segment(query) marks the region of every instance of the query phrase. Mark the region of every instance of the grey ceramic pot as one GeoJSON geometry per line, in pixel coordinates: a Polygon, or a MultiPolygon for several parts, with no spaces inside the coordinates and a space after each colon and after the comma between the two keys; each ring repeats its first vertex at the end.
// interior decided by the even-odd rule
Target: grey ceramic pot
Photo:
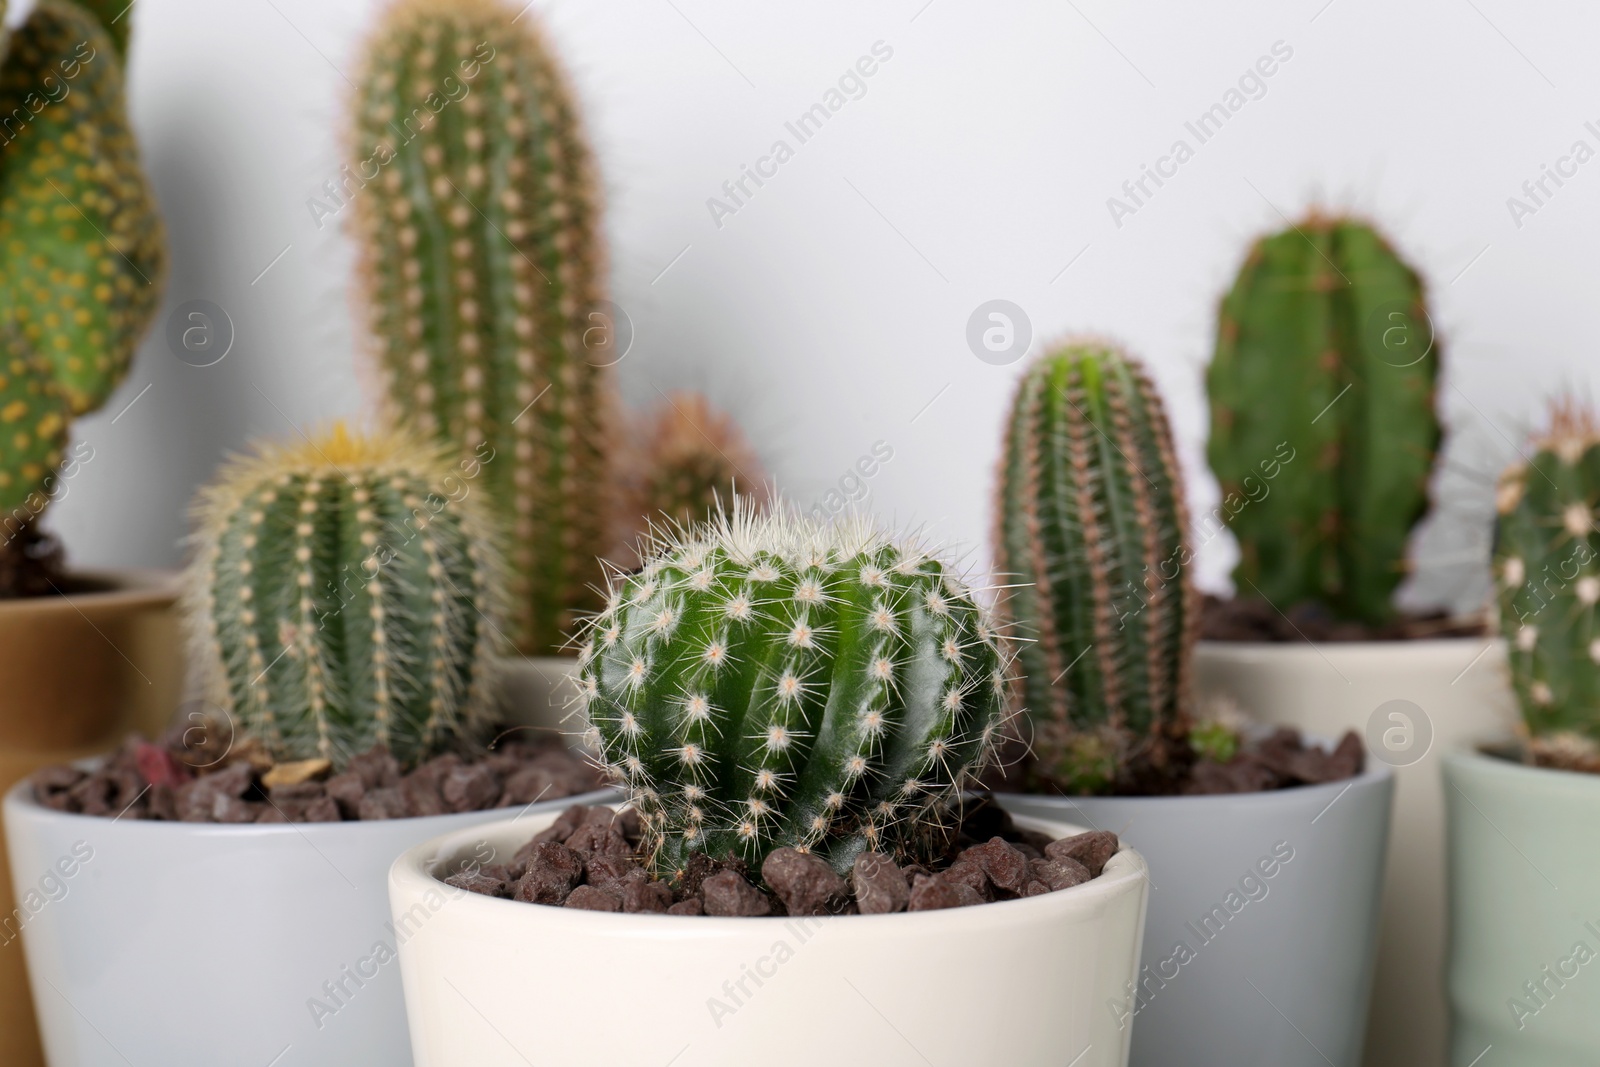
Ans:
{"type": "Polygon", "coordinates": [[[1392,771],[1381,765],[1345,782],[1266,793],[1219,796],[1078,798],[1008,795],[997,798],[1011,811],[1114,830],[1147,858],[1151,887],[1138,989],[1103,1007],[1133,1027],[1131,1067],[1356,1067],[1360,1063],[1375,956],[1377,923],[1393,789],[1392,771]]]}
{"type": "Polygon", "coordinates": [[[1448,991],[1451,1015],[1451,1067],[1511,1065],[1518,1067],[1591,1067],[1600,1062],[1600,853],[1595,849],[1596,828],[1600,826],[1600,776],[1536,768],[1462,748],[1447,754],[1444,763],[1450,885],[1448,991]]]}

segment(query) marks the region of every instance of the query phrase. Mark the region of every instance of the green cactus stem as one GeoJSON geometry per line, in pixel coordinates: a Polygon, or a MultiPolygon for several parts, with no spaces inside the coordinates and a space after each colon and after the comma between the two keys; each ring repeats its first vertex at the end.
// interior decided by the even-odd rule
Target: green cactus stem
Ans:
{"type": "Polygon", "coordinates": [[[456,469],[436,452],[391,435],[353,438],[337,426],[330,435],[293,446],[266,445],[230,463],[197,498],[195,547],[187,597],[193,661],[200,665],[210,699],[279,760],[324,757],[339,765],[375,744],[384,743],[402,763],[415,763],[475,729],[488,713],[490,656],[496,650],[498,569],[487,520],[473,494],[447,491],[456,469]]]}
{"type": "Polygon", "coordinates": [[[1600,740],[1600,540],[1596,509],[1600,501],[1600,430],[1592,413],[1568,401],[1556,405],[1548,432],[1535,443],[1536,453],[1528,462],[1515,465],[1502,476],[1498,494],[1498,535],[1494,558],[1501,629],[1509,641],[1512,681],[1534,742],[1554,742],[1558,747],[1586,748],[1592,757],[1600,740]]]}
{"type": "Polygon", "coordinates": [[[789,511],[760,514],[740,501],[731,517],[654,544],[642,571],[613,579],[608,607],[591,623],[580,657],[580,695],[597,749],[643,815],[653,870],[667,878],[678,874],[697,851],[719,859],[731,853],[757,869],[770,850],[788,845],[816,854],[844,873],[859,853],[875,849],[908,860],[930,858],[945,842],[961,792],[983,765],[1002,724],[1006,655],[986,611],[942,561],[918,545],[890,538],[857,520],[827,527],[789,511]]]}
{"type": "Polygon", "coordinates": [[[1207,377],[1212,419],[1208,456],[1225,498],[1256,499],[1265,469],[1288,448],[1296,473],[1274,485],[1271,501],[1240,509],[1231,523],[1242,553],[1234,576],[1239,596],[1260,596],[1284,610],[1302,603],[1319,603],[1340,618],[1378,626],[1395,618],[1393,593],[1404,577],[1407,540],[1428,505],[1427,484],[1441,436],[1434,405],[1440,354],[1426,309],[1422,281],[1376,230],[1360,221],[1314,214],[1296,226],[1257,241],[1221,307],[1215,353],[1207,377]]]}
{"type": "Polygon", "coordinates": [[[70,418],[100,408],[125,377],[134,350],[160,300],[165,264],[163,232],[127,121],[121,63],[109,37],[95,16],[69,0],[42,0],[7,43],[0,32],[0,274],[0,537],[0,553],[14,553],[56,492],[52,481],[68,436],[70,418]]]}
{"type": "Polygon", "coordinates": [[[1012,408],[1002,462],[997,514],[997,568],[1004,581],[1017,583],[1004,610],[1015,620],[1023,675],[1019,696],[1032,724],[1037,772],[1070,792],[1102,792],[1138,762],[1166,760],[1167,744],[1187,730],[1191,659],[1198,611],[1190,574],[1185,502],[1166,415],[1154,386],[1138,362],[1108,344],[1090,341],[1063,345],[1041,357],[1024,373],[1012,408]]]}
{"type": "Polygon", "coordinates": [[[537,17],[501,0],[401,0],[390,7],[370,47],[356,108],[356,227],[373,334],[395,409],[418,430],[474,454],[484,442],[494,449],[485,483],[508,531],[516,641],[524,651],[540,655],[558,647],[581,613],[598,608],[599,556],[611,547],[614,335],[602,307],[599,210],[592,163],[568,87],[536,27],[537,17]]]}

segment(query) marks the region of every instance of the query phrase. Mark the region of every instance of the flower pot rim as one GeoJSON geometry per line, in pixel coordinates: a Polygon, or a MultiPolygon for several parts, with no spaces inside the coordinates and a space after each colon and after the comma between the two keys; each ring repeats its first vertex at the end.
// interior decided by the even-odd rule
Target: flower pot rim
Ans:
{"type": "Polygon", "coordinates": [[[104,590],[35,597],[0,599],[0,621],[44,614],[92,614],[139,608],[170,606],[181,594],[181,572],[156,569],[85,569],[68,572],[71,578],[87,580],[112,586],[104,590]]]}
{"type": "MultiPolygon", "coordinates": [[[[1572,784],[1585,783],[1600,791],[1600,774],[1549,767],[1531,766],[1521,762],[1481,752],[1481,744],[1493,744],[1497,742],[1481,742],[1476,744],[1452,747],[1443,754],[1446,766],[1472,770],[1476,773],[1497,774],[1507,778],[1518,777],[1535,778],[1543,782],[1572,784]]],[[[1503,738],[1501,743],[1513,743],[1516,738],[1503,738]]]]}
{"type": "MultiPolygon", "coordinates": [[[[123,824],[120,817],[58,811],[40,804],[32,794],[30,779],[24,778],[7,791],[2,801],[8,820],[14,813],[44,822],[84,821],[85,825],[120,825],[135,833],[176,836],[186,835],[266,838],[296,834],[303,837],[337,838],[341,835],[358,835],[368,831],[359,828],[411,823],[420,820],[482,815],[485,811],[451,812],[375,820],[342,820],[335,822],[259,823],[228,823],[133,819],[123,824]]],[[[596,804],[616,799],[616,790],[608,788],[533,803],[525,807],[548,805],[596,804]]],[[[512,806],[502,811],[516,811],[512,806]]]]}
{"type": "Polygon", "coordinates": [[[1111,795],[1077,795],[1015,792],[995,793],[996,800],[1003,803],[1008,796],[1024,797],[1031,801],[1059,802],[1070,804],[1078,801],[1111,802],[1117,801],[1211,803],[1258,803],[1268,806],[1281,797],[1316,797],[1319,792],[1334,797],[1349,788],[1378,785],[1394,777],[1394,768],[1373,759],[1369,753],[1366,767],[1360,774],[1331,782],[1293,786],[1288,788],[1262,791],[1217,794],[1111,795]]]}
{"type": "MultiPolygon", "coordinates": [[[[438,857],[459,853],[463,847],[506,833],[514,820],[501,820],[441,835],[406,850],[394,861],[389,876],[391,903],[402,888],[408,897],[419,897],[430,890],[452,894],[452,907],[518,910],[480,912],[484,921],[526,915],[528,921],[572,922],[589,925],[596,935],[661,937],[720,936],[751,933],[754,922],[770,925],[808,919],[859,924],[903,923],[905,933],[914,935],[919,928],[945,927],[954,918],[966,925],[982,926],[992,922],[1049,921],[1051,917],[1129,892],[1132,885],[1147,878],[1148,868],[1143,856],[1123,842],[1098,878],[1073,887],[1032,897],[954,908],[872,915],[809,916],[678,916],[649,913],[608,913],[511,900],[458,890],[432,873],[438,857]]],[[[1063,828],[1073,832],[1084,832],[1077,824],[1017,815],[1017,825],[1050,832],[1063,828]]],[[[550,812],[544,823],[553,822],[556,814],[550,812]]],[[[542,827],[536,824],[528,832],[530,836],[542,827]]]]}

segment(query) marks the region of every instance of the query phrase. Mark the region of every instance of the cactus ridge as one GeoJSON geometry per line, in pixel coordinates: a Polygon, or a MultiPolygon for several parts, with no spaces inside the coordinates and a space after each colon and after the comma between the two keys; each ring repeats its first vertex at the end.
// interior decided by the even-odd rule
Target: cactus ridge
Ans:
{"type": "Polygon", "coordinates": [[[790,510],[763,514],[740,500],[732,513],[682,536],[656,539],[640,573],[614,576],[607,607],[591,621],[580,656],[579,700],[606,768],[624,783],[642,813],[654,871],[670,878],[683,870],[691,853],[739,856],[757,870],[768,851],[786,845],[816,853],[843,873],[863,850],[926,860],[942,846],[962,790],[984,766],[1003,721],[1006,651],[986,612],[947,565],[922,546],[889,538],[858,518],[827,527],[790,510]]]}
{"type": "Polygon", "coordinates": [[[436,453],[391,435],[352,438],[337,426],[329,436],[296,445],[267,445],[229,463],[196,500],[197,531],[187,593],[194,658],[201,666],[209,698],[280,759],[323,757],[340,763],[375,744],[386,744],[402,763],[412,763],[451,744],[489,714],[489,655],[496,650],[497,562],[487,520],[471,497],[446,497],[442,489],[454,469],[436,453]]]}
{"type": "Polygon", "coordinates": [[[1536,455],[1503,474],[1497,495],[1498,529],[1494,564],[1501,629],[1509,641],[1512,679],[1530,735],[1537,740],[1575,739],[1592,752],[1600,739],[1600,558],[1600,528],[1595,524],[1600,497],[1600,429],[1592,412],[1566,401],[1555,408],[1549,431],[1535,443],[1536,455]]]}
{"type": "Polygon", "coordinates": [[[536,18],[498,0],[402,0],[391,7],[372,43],[356,106],[356,154],[366,186],[356,196],[355,220],[372,334],[394,408],[421,432],[471,452],[487,441],[495,451],[487,481],[510,537],[511,584],[518,644],[527,652],[545,652],[558,646],[579,613],[599,607],[594,589],[603,578],[596,557],[609,547],[613,378],[597,307],[602,295],[598,200],[590,157],[566,82],[535,26],[536,18]]]}
{"type": "Polygon", "coordinates": [[[1356,220],[1316,215],[1256,243],[1221,306],[1214,356],[1206,377],[1213,421],[1207,455],[1226,499],[1255,500],[1264,470],[1285,443],[1293,450],[1294,476],[1274,484],[1271,501],[1240,508],[1231,523],[1242,553],[1234,576],[1240,595],[1258,594],[1283,609],[1306,602],[1320,602],[1338,617],[1378,625],[1394,618],[1393,593],[1405,576],[1407,538],[1428,507],[1428,482],[1442,433],[1433,407],[1440,355],[1428,317],[1422,280],[1371,226],[1356,220]]]}
{"type": "Polygon", "coordinates": [[[1076,790],[1093,791],[1109,785],[1117,771],[1161,739],[1179,736],[1187,727],[1190,661],[1197,616],[1186,545],[1187,513],[1168,422],[1156,389],[1138,362],[1105,342],[1081,341],[1058,346],[1030,365],[1019,385],[1010,418],[1001,469],[996,531],[997,570],[1018,582],[1004,610],[1017,624],[1023,675],[1017,696],[1034,724],[1034,747],[1043,773],[1076,790]]]}

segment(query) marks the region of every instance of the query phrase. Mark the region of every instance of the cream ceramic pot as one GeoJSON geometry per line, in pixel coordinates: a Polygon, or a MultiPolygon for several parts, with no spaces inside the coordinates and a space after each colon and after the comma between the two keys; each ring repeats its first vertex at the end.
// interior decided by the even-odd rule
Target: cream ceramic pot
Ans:
{"type": "Polygon", "coordinates": [[[540,734],[574,734],[579,732],[567,719],[571,710],[569,703],[576,693],[573,683],[577,669],[576,657],[515,657],[502,658],[497,665],[500,720],[508,726],[527,727],[540,734]]]}
{"type": "Polygon", "coordinates": [[[571,803],[593,803],[613,795],[598,793],[536,805],[511,821],[503,810],[365,822],[253,825],[152,822],[59,813],[36,804],[25,781],[5,796],[4,815],[17,907],[3,936],[13,938],[19,929],[50,1067],[216,1067],[220,1064],[295,1067],[408,1064],[409,1047],[395,954],[399,935],[388,926],[386,875],[395,857],[415,843],[450,831],[474,840],[479,826],[491,823],[527,831],[571,803]]]}
{"type": "MultiPolygon", "coordinates": [[[[550,815],[450,834],[404,853],[390,871],[389,892],[396,927],[416,927],[399,949],[417,1067],[526,1067],[530,1063],[590,1067],[618,1065],[813,1067],[825,1063],[870,1063],[878,1067],[926,1067],[927,1062],[1040,1067],[1117,1067],[1126,1063],[1128,1033],[1106,1008],[1132,981],[1138,957],[1146,895],[1145,861],[1126,847],[1112,858],[1101,878],[1071,889],[1020,900],[930,912],[823,918],[724,918],[598,913],[454,893],[434,875],[479,857],[482,841],[504,859],[555,817],[550,815]]],[[[1065,823],[1023,819],[1023,824],[1061,838],[1081,830],[1065,823]]]]}
{"type": "Polygon", "coordinates": [[[1452,1017],[1450,1065],[1459,1067],[1513,1064],[1517,1067],[1591,1067],[1600,1060],[1600,854],[1595,847],[1596,828],[1600,826],[1600,775],[1546,770],[1460,748],[1445,755],[1444,768],[1449,828],[1449,995],[1452,1017]]]}
{"type": "Polygon", "coordinates": [[[1199,643],[1195,661],[1197,693],[1203,709],[1223,701],[1261,722],[1297,727],[1310,734],[1336,738],[1349,728],[1362,734],[1372,757],[1395,768],[1395,795],[1365,1058],[1365,1067],[1444,1067],[1448,1018],[1444,993],[1444,813],[1440,777],[1442,754],[1455,746],[1510,734],[1517,715],[1507,676],[1505,645],[1499,638],[1452,638],[1431,640],[1334,643],[1199,643]]]}

